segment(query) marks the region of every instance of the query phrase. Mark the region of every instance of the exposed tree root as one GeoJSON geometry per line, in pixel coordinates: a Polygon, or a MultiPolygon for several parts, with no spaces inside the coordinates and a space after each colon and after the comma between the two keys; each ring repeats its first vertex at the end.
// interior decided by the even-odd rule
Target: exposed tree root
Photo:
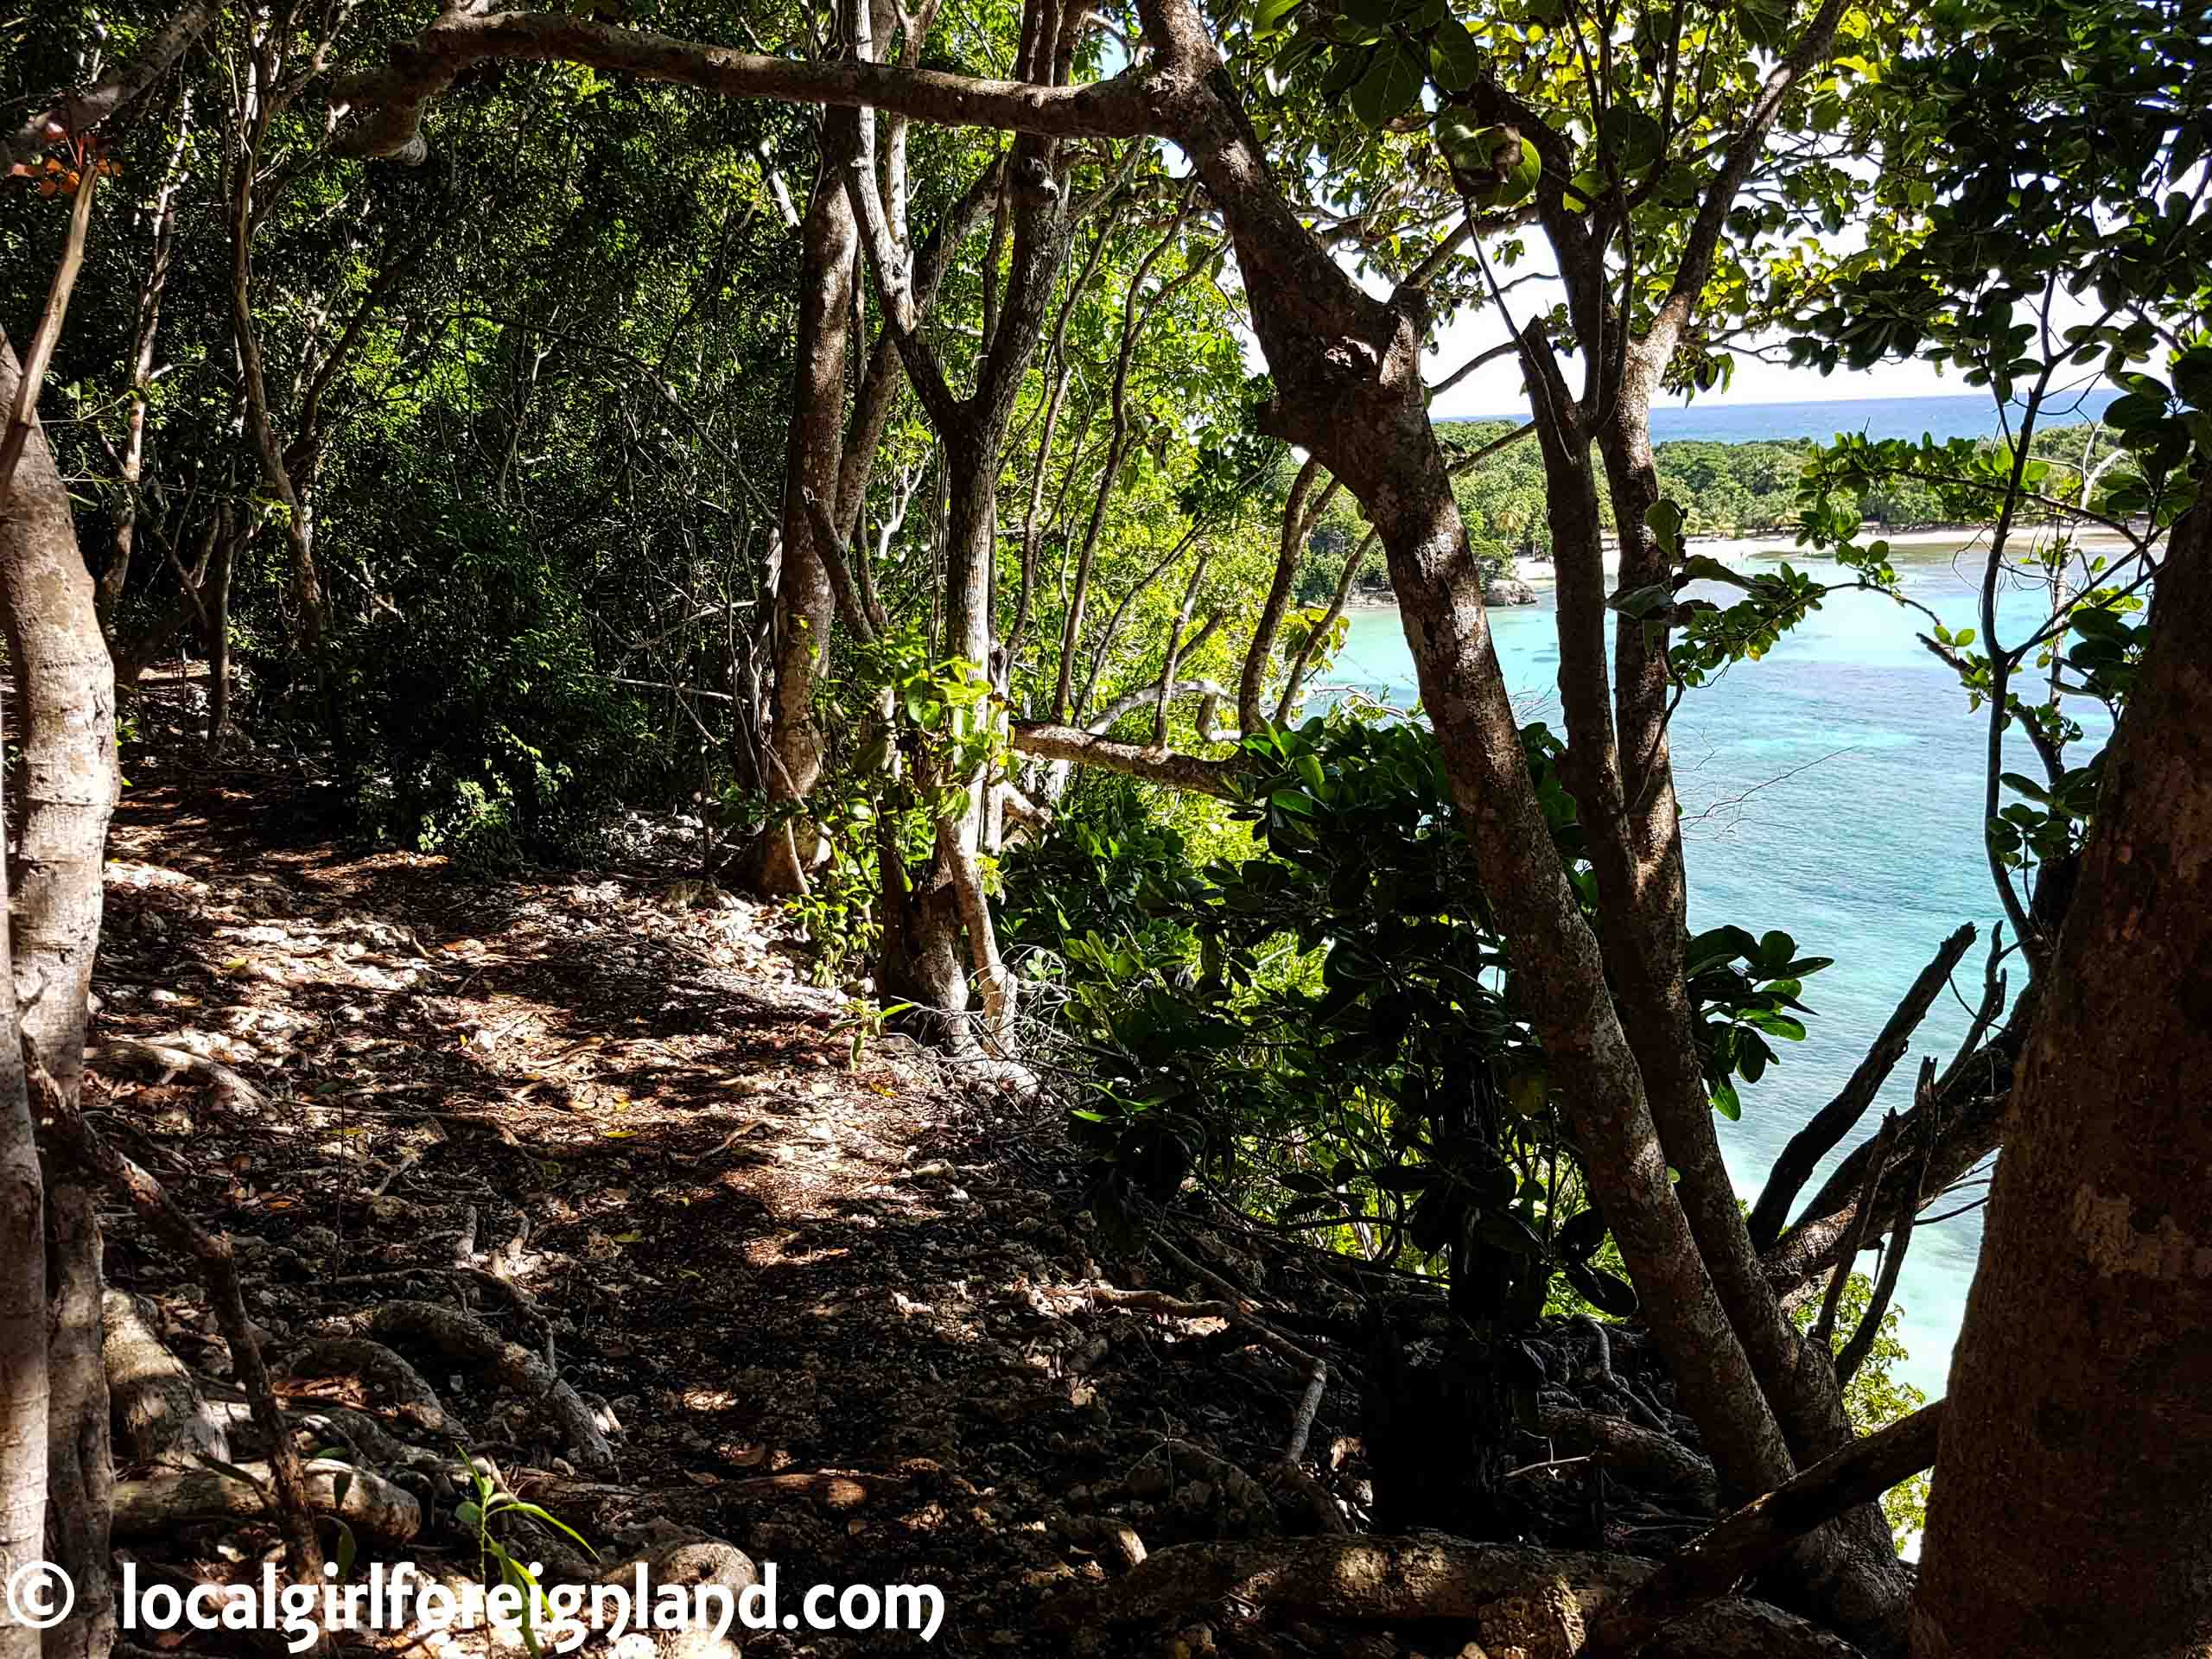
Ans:
{"type": "MultiPolygon", "coordinates": [[[[254,1481],[211,1470],[162,1475],[115,1484],[113,1529],[118,1537],[166,1535],[190,1520],[230,1518],[257,1521],[274,1515],[277,1508],[268,1486],[269,1465],[257,1463],[234,1465],[254,1481]]],[[[410,1541],[422,1529],[422,1509],[413,1495],[375,1475],[346,1464],[319,1460],[307,1465],[306,1491],[312,1513],[336,1516],[360,1533],[394,1542],[410,1541]]]]}
{"type": "Polygon", "coordinates": [[[181,1075],[201,1077],[214,1084],[224,1103],[252,1108],[265,1107],[268,1102],[258,1088],[237,1071],[213,1058],[174,1046],[121,1037],[108,1037],[97,1047],[86,1049],[87,1062],[130,1062],[157,1071],[164,1083],[181,1075]]]}
{"type": "Polygon", "coordinates": [[[104,1294],[102,1360],[108,1382],[118,1461],[127,1465],[199,1467],[201,1457],[227,1461],[232,1456],[226,1414],[210,1407],[190,1373],[155,1332],[150,1305],[124,1292],[110,1287],[104,1294]]]}
{"type": "Polygon", "coordinates": [[[1717,1480],[1711,1464],[1670,1437],[1604,1413],[1548,1407],[1542,1414],[1542,1433],[1567,1452],[1599,1455],[1606,1465],[1628,1478],[1634,1484],[1690,1499],[1709,1512],[1718,1504],[1717,1480]]]}
{"type": "Polygon", "coordinates": [[[1649,1637],[1701,1603],[1722,1595],[1787,1551],[1794,1541],[1846,1510],[1872,1501],[1899,1482],[1934,1465],[1944,1408],[1941,1400],[1852,1444],[1802,1472],[1792,1481],[1732,1513],[1718,1526],[1666,1562],[1618,1609],[1605,1615],[1598,1646],[1604,1654],[1624,1656],[1637,1653],[1649,1637]]]}
{"type": "MultiPolygon", "coordinates": [[[[1599,1618],[1654,1572],[1650,1564],[1629,1557],[1474,1544],[1439,1535],[1181,1545],[1152,1554],[1118,1582],[1077,1590],[1047,1605],[1039,1618],[1048,1627],[1160,1622],[1226,1599],[1277,1614],[1338,1619],[1398,1622],[1446,1618],[1469,1622],[1485,1651],[1524,1659],[1570,1659],[1583,1652],[1599,1618]]],[[[1820,1628],[1764,1604],[1734,1599],[1710,1604],[1667,1628],[1642,1651],[1651,1659],[1853,1659],[1858,1650],[1820,1628]]]]}
{"type": "Polygon", "coordinates": [[[396,1301],[316,1321],[310,1330],[320,1338],[346,1337],[417,1340],[431,1344],[453,1358],[492,1368],[506,1385],[544,1405],[588,1472],[610,1476],[615,1470],[615,1457],[588,1409],[573,1389],[539,1357],[518,1344],[508,1340],[479,1319],[444,1306],[422,1301],[396,1301]]]}
{"type": "Polygon", "coordinates": [[[195,1261],[253,1416],[269,1446],[270,1477],[286,1542],[288,1566],[298,1583],[320,1583],[323,1560],[310,1516],[311,1503],[302,1469],[274,1397],[255,1327],[246,1313],[236,1257],[227,1236],[210,1232],[181,1209],[153,1176],[111,1147],[89,1124],[40,1061],[29,1038],[24,1038],[24,1058],[36,1110],[50,1144],[74,1164],[97,1176],[126,1201],[149,1230],[195,1261]]]}
{"type": "Polygon", "coordinates": [[[373,1397],[385,1402],[399,1418],[425,1433],[449,1440],[469,1439],[467,1427],[445,1408],[436,1393],[410,1363],[384,1344],[362,1338],[337,1337],[317,1339],[292,1357],[289,1366],[294,1377],[351,1376],[358,1379],[373,1397]]]}

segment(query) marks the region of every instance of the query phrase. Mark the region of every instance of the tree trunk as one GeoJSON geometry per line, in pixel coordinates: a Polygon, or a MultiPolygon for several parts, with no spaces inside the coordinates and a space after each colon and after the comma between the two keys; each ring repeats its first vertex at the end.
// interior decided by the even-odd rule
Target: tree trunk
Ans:
{"type": "MultiPolygon", "coordinates": [[[[1599,925],[1611,982],[1670,1166],[1680,1173],[1675,1190],[1718,1294],[1797,1463],[1810,1465],[1849,1444],[1854,1433],[1824,1344],[1807,1344],[1788,1319],[1760,1264],[1721,1154],[1707,1084],[1694,1043],[1686,976],[1687,874],[1668,734],[1674,690],[1663,626],[1653,638],[1640,618],[1615,620],[1611,709],[1605,709],[1603,568],[1593,536],[1587,563],[1599,588],[1586,617],[1596,655],[1589,685],[1599,702],[1594,722],[1611,735],[1589,837],[1600,892],[1599,925]]],[[[1669,581],[1674,560],[1648,522],[1662,495],[1650,442],[1649,408],[1665,363],[1647,343],[1627,347],[1604,383],[1609,410],[1594,434],[1615,515],[1620,550],[1619,589],[1627,592],[1669,581]]],[[[1894,1541],[1880,1510],[1871,1503],[1837,1521],[1834,1531],[1872,1562],[1894,1561],[1894,1541]]],[[[1562,696],[1567,696],[1567,559],[1561,551],[1562,696]]],[[[1901,1614],[1908,1586],[1891,1567],[1893,1609],[1901,1614]]]]}
{"type": "MultiPolygon", "coordinates": [[[[13,984],[22,1029],[72,1101],[81,1077],[89,984],[100,923],[102,850],[116,792],[112,670],[96,613],[92,581],[79,553],[65,490],[41,433],[34,429],[16,470],[0,533],[0,611],[23,715],[23,802],[13,864],[13,984]]],[[[99,1243],[89,1193],[72,1184],[48,1192],[50,1319],[48,1485],[55,1560],[70,1573],[79,1594],[73,1620],[47,1634],[47,1654],[104,1653],[113,1613],[107,1589],[107,1399],[101,1366],[99,1243]]],[[[11,349],[0,348],[0,401],[12,396],[19,372],[11,349]]]]}
{"type": "Polygon", "coordinates": [[[2201,503],[2177,524],[2158,584],[2141,679],[2108,754],[2097,816],[2018,1078],[1976,1275],[1955,1357],[1911,1643],[1919,1659],[2021,1659],[2094,1652],[2102,1659],[2172,1659],[2212,1652],[2212,1120],[2203,1090],[2212,1073],[2212,511],[2201,503]]]}
{"type": "Polygon", "coordinates": [[[103,626],[110,626],[127,586],[139,507],[139,486],[143,470],[147,403],[154,376],[156,341],[174,238],[176,194],[186,176],[182,163],[191,130],[189,89],[180,95],[176,132],[164,179],[154,202],[151,257],[138,298],[126,436],[119,471],[123,489],[108,556],[98,580],[97,605],[103,626]]]}
{"type": "MultiPolygon", "coordinates": [[[[45,1558],[46,1476],[48,1399],[43,1190],[20,1045],[10,961],[5,862],[0,859],[0,1583],[9,1582],[18,1567],[45,1558]]],[[[35,1629],[18,1624],[4,1602],[0,1600],[0,1659],[36,1659],[41,1640],[35,1629]]]]}
{"type": "Polygon", "coordinates": [[[230,607],[236,554],[241,539],[231,529],[228,506],[220,510],[221,523],[201,586],[202,603],[206,610],[205,652],[208,673],[209,715],[207,739],[211,753],[219,753],[224,744],[229,713],[231,671],[230,607]]]}
{"type": "MultiPolygon", "coordinates": [[[[813,712],[813,684],[830,638],[835,598],[805,504],[809,493],[825,503],[837,500],[842,454],[846,369],[851,331],[858,233],[844,176],[860,151],[858,112],[830,110],[824,113],[819,174],[802,230],[802,272],[783,518],[781,567],[775,602],[772,695],[766,796],[772,816],[795,810],[810,794],[821,772],[823,741],[813,712]]],[[[756,849],[751,885],[765,896],[800,892],[817,836],[810,824],[795,821],[788,836],[772,823],[756,849]]]]}

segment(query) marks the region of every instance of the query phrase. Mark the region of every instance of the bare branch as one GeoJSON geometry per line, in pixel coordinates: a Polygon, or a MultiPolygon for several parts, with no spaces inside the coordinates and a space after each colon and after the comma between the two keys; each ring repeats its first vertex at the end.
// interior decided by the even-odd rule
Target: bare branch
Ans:
{"type": "Polygon", "coordinates": [[[1154,75],[1141,68],[1091,86],[1066,87],[982,79],[898,65],[785,60],[608,25],[556,12],[468,13],[450,6],[429,29],[393,48],[384,69],[343,78],[334,88],[334,102],[351,108],[359,119],[340,139],[346,152],[419,163],[429,153],[419,126],[425,108],[469,67],[493,60],[576,62],[612,73],[689,86],[724,97],[880,109],[938,125],[996,128],[1065,137],[1130,137],[1157,130],[1161,124],[1146,94],[1154,75]]]}
{"type": "MultiPolygon", "coordinates": [[[[1836,1357],[1835,1370],[1839,1386],[1847,1385],[1870,1354],[1893,1296],[1910,1245],[1920,1204],[1929,1148],[1925,1147],[1916,1167],[1914,1180],[1898,1205],[1897,1219],[1867,1309],[1848,1342],[1836,1357]]],[[[1935,1110],[1935,1061],[1931,1056],[1923,1060],[1916,1091],[1916,1103],[1935,1110]]]]}
{"type": "Polygon", "coordinates": [[[1852,1132],[1909,1047],[1912,1037],[1977,934],[1970,923],[1951,934],[1918,976],[1842,1089],[1794,1135],[1777,1159],[1747,1223],[1754,1249],[1765,1250],[1780,1236],[1791,1206],[1820,1162],[1852,1132]]]}
{"type": "Polygon", "coordinates": [[[160,79],[192,42],[213,23],[221,10],[217,0],[193,0],[175,13],[121,71],[82,93],[72,94],[34,116],[6,140],[3,172],[22,171],[59,137],[83,135],[129,108],[160,79]]]}
{"type": "Polygon", "coordinates": [[[1232,779],[1245,768],[1241,756],[1208,760],[1109,739],[1070,726],[1041,721],[1016,721],[1010,728],[1010,745],[1017,753],[1105,770],[1175,788],[1227,798],[1235,798],[1232,779]]]}

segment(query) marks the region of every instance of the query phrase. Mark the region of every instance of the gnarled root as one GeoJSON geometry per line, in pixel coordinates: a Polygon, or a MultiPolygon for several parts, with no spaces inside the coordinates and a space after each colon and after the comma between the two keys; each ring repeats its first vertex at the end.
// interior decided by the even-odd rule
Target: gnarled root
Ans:
{"type": "Polygon", "coordinates": [[[445,1408],[435,1392],[416,1368],[386,1345],[360,1338],[326,1337],[309,1344],[290,1360],[291,1373],[296,1377],[352,1376],[358,1379],[371,1395],[387,1405],[399,1418],[427,1433],[448,1439],[467,1440],[469,1437],[466,1426],[445,1408]]]}
{"type": "Polygon", "coordinates": [[[1711,1464],[1670,1437],[1603,1413],[1561,1408],[1547,1408],[1541,1416],[1542,1433],[1567,1452],[1593,1454],[1635,1485],[1688,1498],[1709,1513],[1717,1506],[1718,1494],[1716,1477],[1711,1464]]]}
{"type": "MultiPolygon", "coordinates": [[[[265,1463],[234,1465],[253,1481],[211,1470],[118,1482],[114,1489],[113,1530],[118,1537],[167,1535],[185,1522],[200,1519],[259,1519],[276,1513],[269,1486],[269,1467],[265,1463]]],[[[421,1530],[422,1508],[411,1494],[365,1471],[341,1463],[317,1460],[306,1465],[307,1495],[311,1513],[337,1516],[359,1532],[395,1542],[409,1542],[421,1530]]]]}
{"type": "Polygon", "coordinates": [[[453,1358],[492,1369],[507,1386],[541,1402],[552,1415],[586,1471],[604,1476],[614,1472],[615,1457],[592,1415],[575,1391],[538,1357],[472,1316],[429,1302],[396,1301],[317,1321],[310,1329],[319,1338],[370,1338],[429,1343],[453,1358]]]}
{"type": "MultiPolygon", "coordinates": [[[[1606,1611],[1629,1595],[1653,1570],[1652,1564],[1629,1557],[1469,1543],[1437,1534],[1406,1537],[1318,1538],[1230,1544],[1187,1544],[1154,1552],[1118,1582],[1079,1589],[1047,1605],[1039,1619],[1049,1627],[1160,1622],[1228,1599],[1271,1612],[1336,1619],[1401,1622],[1441,1618],[1470,1622],[1484,1649],[1528,1659],[1574,1659],[1606,1611]]],[[[1761,1603],[1733,1598],[1709,1604],[1659,1632],[1642,1652],[1651,1659],[1857,1659],[1857,1649],[1811,1624],[1761,1603]]]]}
{"type": "Polygon", "coordinates": [[[142,1299],[111,1287],[103,1295],[102,1363],[107,1378],[118,1461],[127,1465],[164,1465],[197,1469],[202,1457],[227,1461],[231,1457],[226,1414],[210,1407],[188,1370],[178,1360],[156,1332],[151,1306],[142,1299]]]}

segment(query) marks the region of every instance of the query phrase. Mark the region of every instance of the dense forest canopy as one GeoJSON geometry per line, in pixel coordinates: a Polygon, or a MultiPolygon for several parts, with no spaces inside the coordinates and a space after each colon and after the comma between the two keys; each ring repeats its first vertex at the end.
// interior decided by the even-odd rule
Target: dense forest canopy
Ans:
{"type": "MultiPolygon", "coordinates": [[[[302,1583],[393,1540],[462,1540],[479,1573],[536,1596],[528,1554],[578,1535],[491,1458],[308,1423],[260,1318],[273,1296],[151,1122],[86,1101],[133,1054],[269,1103],[227,1063],[103,1029],[103,859],[122,779],[310,807],[344,846],[521,913],[528,882],[681,861],[682,889],[791,928],[857,1075],[872,1045],[929,1058],[937,1088],[1045,1103],[1062,1206],[1093,1230],[1072,1298],[1266,1355],[1294,1425],[1266,1486],[1225,1463],[1238,1522],[1148,1553],[1119,1510],[1073,1527],[1116,1570],[1007,1586],[1005,1618],[1200,1651],[1293,1652],[1268,1618],[1450,1624],[1499,1652],[2183,1656],[2212,1644],[2209,1033],[2212,947],[2211,22],[2187,0],[591,0],[532,10],[493,0],[67,0],[2,22],[0,613],[6,621],[12,1042],[0,1046],[0,1557],[65,1567],[79,1602],[54,1630],[0,1609],[0,1658],[119,1652],[109,1546],[133,1516],[220,1514],[270,1533],[302,1583]],[[1674,723],[1719,677],[1792,673],[1772,652],[1839,594],[1881,601],[1979,724],[1973,774],[1924,780],[1974,801],[1988,900],[1904,983],[1847,1082],[1740,1197],[1720,1140],[1808,1033],[1827,960],[1779,906],[1693,930],[1674,723]],[[1654,442],[1654,405],[1722,392],[1751,357],[1819,377],[1922,359],[1990,402],[1983,438],[1654,442]],[[117,1205],[203,1280],[238,1410],[213,1439],[150,1425],[119,1357],[143,1336],[175,1422],[206,1426],[213,1398],[104,1274],[100,1212],[117,1205]],[[1900,1383],[1894,1298],[1914,1233],[1987,1191],[1985,1243],[1945,1400],[1900,1383]],[[1402,628],[1420,707],[1384,709],[1331,683],[1356,605],[1382,600],[1402,628]],[[1558,695],[1536,721],[1509,696],[1489,610],[1535,601],[1546,585],[1558,695]],[[1905,534],[1934,526],[1975,590],[1974,624],[1946,623],[1913,582],[1905,534]],[[1517,377],[1520,415],[1448,422],[1434,402],[1480,371],[1517,377]],[[1951,1052],[1924,1052],[1939,998],[1971,1015],[1951,1052]],[[1315,1438],[1330,1397],[1356,1400],[1357,1433],[1315,1438]]],[[[368,1288],[315,1322],[309,1356],[444,1421],[401,1348],[491,1366],[604,1494],[621,1427],[577,1392],[529,1286],[477,1262],[474,1206],[454,1268],[525,1335],[368,1288]]],[[[249,1135],[232,1173],[276,1168],[275,1137],[249,1135]]]]}

